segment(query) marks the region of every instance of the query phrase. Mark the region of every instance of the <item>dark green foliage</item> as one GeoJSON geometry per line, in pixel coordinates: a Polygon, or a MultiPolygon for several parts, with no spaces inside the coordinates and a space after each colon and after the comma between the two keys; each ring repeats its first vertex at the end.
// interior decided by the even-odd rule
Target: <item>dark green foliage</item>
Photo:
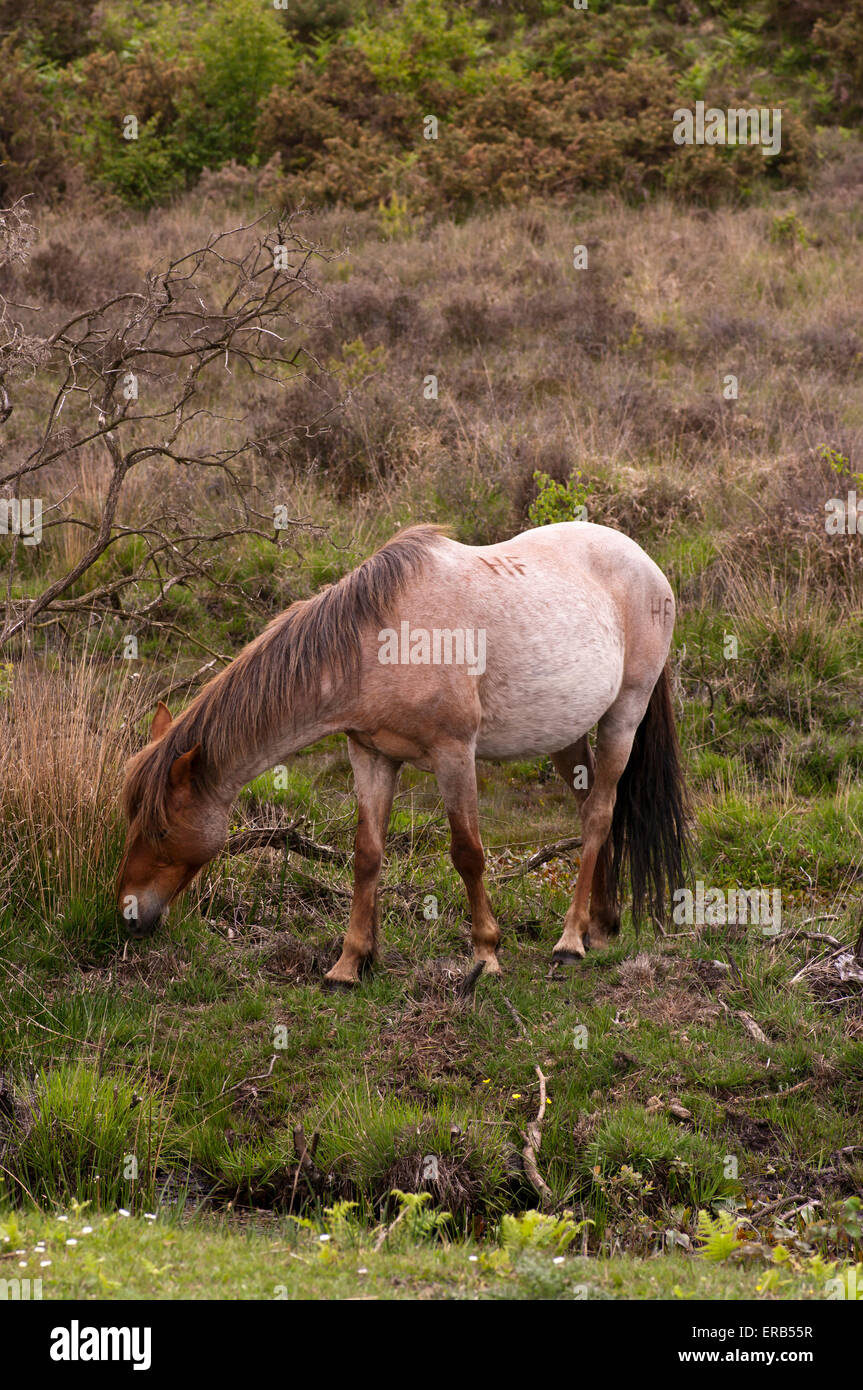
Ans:
{"type": "Polygon", "coordinates": [[[615,186],[634,199],[664,187],[683,198],[704,202],[747,199],[765,182],[799,186],[809,175],[813,123],[856,120],[860,113],[861,1],[837,19],[821,4],[746,7],[614,4],[578,11],[539,0],[529,6],[469,6],[426,0],[362,7],[350,0],[299,0],[283,13],[258,0],[172,10],[144,4],[136,10],[129,38],[113,8],[96,9],[85,0],[66,0],[58,7],[0,5],[0,31],[15,35],[0,77],[0,151],[8,186],[52,194],[61,188],[63,170],[78,161],[129,204],[147,206],[167,200],[207,169],[280,157],[286,199],[369,207],[397,203],[408,211],[468,210],[486,202],[513,203],[541,194],[567,199],[583,188],[615,186]],[[672,112],[699,99],[721,107],[743,103],[782,107],[782,152],[768,161],[752,146],[677,148],[670,139],[672,112]],[[125,140],[122,121],[131,114],[138,120],[138,140],[125,140]],[[439,120],[437,139],[426,138],[425,117],[439,120]]]}

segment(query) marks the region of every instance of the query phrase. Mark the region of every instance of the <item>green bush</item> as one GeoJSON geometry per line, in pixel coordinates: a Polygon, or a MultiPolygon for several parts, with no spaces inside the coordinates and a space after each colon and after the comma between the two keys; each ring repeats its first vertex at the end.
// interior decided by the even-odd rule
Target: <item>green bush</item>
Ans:
{"type": "MultiPolygon", "coordinates": [[[[487,203],[514,204],[538,195],[562,200],[585,188],[615,187],[634,199],[659,189],[702,202],[748,199],[760,183],[803,184],[812,161],[811,139],[790,103],[783,106],[782,150],[769,160],[754,146],[676,146],[671,138],[673,111],[700,96],[721,107],[751,87],[747,101],[777,103],[759,64],[779,62],[778,19],[748,27],[733,15],[690,42],[664,6],[618,4],[565,13],[538,0],[528,15],[425,0],[360,8],[354,0],[304,0],[285,13],[260,0],[216,0],[214,7],[154,7],[135,12],[132,36],[122,39],[113,8],[102,11],[84,46],[58,43],[62,25],[34,19],[0,76],[0,158],[39,188],[53,162],[63,167],[70,138],[94,175],[132,205],[164,201],[206,169],[278,157],[285,174],[284,201],[386,208],[396,200],[406,213],[468,212],[487,203]],[[123,139],[123,120],[133,114],[139,123],[138,141],[123,139]],[[428,138],[424,118],[438,119],[437,138],[428,138]]],[[[796,73],[792,98],[824,119],[857,99],[841,94],[859,75],[855,48],[861,0],[840,22],[813,11],[814,36],[795,39],[801,51],[781,69],[796,73]],[[829,60],[826,69],[813,67],[815,52],[829,60]]],[[[87,9],[86,1],[63,0],[63,13],[87,9]]]]}
{"type": "Polygon", "coordinates": [[[587,497],[586,487],[581,482],[581,472],[574,472],[565,484],[557,481],[541,471],[535,471],[533,477],[538,492],[529,509],[528,520],[532,526],[541,526],[561,522],[584,519],[587,497]]]}
{"type": "Polygon", "coordinates": [[[280,12],[280,17],[291,34],[301,43],[311,43],[327,35],[331,35],[345,28],[353,22],[358,5],[354,0],[290,0],[288,8],[280,12]]]}
{"type": "Polygon", "coordinates": [[[365,17],[348,31],[346,37],[366,58],[372,72],[382,91],[421,93],[438,87],[477,92],[487,83],[485,67],[493,52],[487,40],[488,24],[465,10],[441,0],[406,0],[400,10],[365,17]]]}
{"type": "Polygon", "coordinates": [[[232,159],[247,161],[255,154],[255,131],[260,105],[273,87],[289,83],[297,60],[290,40],[272,7],[263,8],[258,0],[221,0],[210,19],[194,33],[190,54],[196,78],[180,102],[182,139],[191,168],[218,167],[232,159]]]}
{"type": "Polygon", "coordinates": [[[107,121],[95,121],[91,135],[99,144],[99,169],[101,177],[123,200],[132,206],[145,208],[166,201],[185,186],[183,153],[177,140],[171,133],[159,134],[154,119],[139,128],[137,139],[127,140],[107,121]]]}
{"type": "Polygon", "coordinates": [[[260,0],[221,0],[214,12],[188,37],[169,16],[149,40],[118,53],[93,53],[81,65],[80,97],[88,114],[78,141],[92,171],[130,203],[145,206],[165,200],[208,167],[218,168],[232,160],[249,163],[256,157],[256,128],[263,100],[276,85],[289,83],[297,61],[292,42],[272,9],[262,7],[260,0]],[[124,139],[124,120],[131,115],[138,121],[138,139],[124,139]]]}

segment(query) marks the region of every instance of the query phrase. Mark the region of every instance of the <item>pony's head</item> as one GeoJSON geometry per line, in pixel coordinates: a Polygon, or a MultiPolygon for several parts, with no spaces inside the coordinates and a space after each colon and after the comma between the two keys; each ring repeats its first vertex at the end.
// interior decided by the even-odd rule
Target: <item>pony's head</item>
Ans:
{"type": "Polygon", "coordinates": [[[201,743],[174,757],[167,734],[173,723],[169,710],[160,701],[151,726],[150,742],[128,765],[123,798],[129,823],[124,854],[117,877],[117,902],[122,924],[133,937],[149,936],[162,921],[171,902],[189,885],[200,870],[224,847],[228,831],[228,806],[220,804],[203,786],[201,743]]]}

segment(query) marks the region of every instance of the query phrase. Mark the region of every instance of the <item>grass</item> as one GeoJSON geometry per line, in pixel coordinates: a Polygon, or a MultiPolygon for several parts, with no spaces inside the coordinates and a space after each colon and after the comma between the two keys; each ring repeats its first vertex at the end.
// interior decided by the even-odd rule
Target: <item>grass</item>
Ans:
{"type": "MultiPolygon", "coordinates": [[[[56,948],[33,958],[27,934],[9,935],[0,1041],[15,1056],[17,1124],[5,1127],[6,1196],[120,1202],[136,1212],[184,1192],[216,1204],[273,1210],[350,1198],[374,1221],[387,1207],[393,1187],[430,1191],[461,1233],[536,1200],[517,1162],[521,1133],[537,1109],[536,1064],[549,1076],[549,1111],[542,1130],[542,1170],[556,1201],[589,1219],[588,1248],[606,1252],[621,1240],[644,1256],[654,1250],[669,1222],[685,1233],[702,1206],[777,1200],[792,1186],[828,1205],[853,1194],[861,1172],[854,1153],[859,1123],[859,1004],[836,1005],[788,982],[819,947],[794,931],[812,898],[790,906],[779,938],[766,938],[757,926],[708,926],[636,947],[630,937],[574,972],[548,978],[546,957],[572,881],[572,867],[562,859],[502,886],[495,895],[504,929],[505,992],[527,1033],[517,1030],[496,981],[480,981],[472,1008],[455,996],[468,954],[463,909],[447,863],[444,831],[429,782],[418,777],[400,799],[430,812],[421,849],[397,836],[385,887],[382,965],[360,990],[346,996],[324,993],[320,975],[335,955],[346,902],[338,870],[284,867],[276,853],[222,862],[161,937],[84,961],[56,948]],[[296,1178],[294,1129],[320,1133],[317,1187],[296,1178]],[[742,1012],[756,1019],[769,1043],[754,1041],[740,1021],[742,1012]],[[137,1155],[138,1179],[123,1180],[119,1155],[137,1155]],[[427,1155],[437,1160],[434,1181],[421,1179],[427,1155]],[[68,1160],[55,1131],[76,1136],[68,1160]],[[668,1108],[675,1100],[693,1114],[682,1123],[668,1108]],[[24,1082],[29,1069],[47,1070],[35,1088],[24,1082]],[[423,915],[430,894],[437,900],[437,920],[423,915]],[[146,1145],[135,1116],[149,1115],[146,1145]]],[[[535,767],[487,770],[491,856],[495,863],[495,808],[509,802],[506,843],[537,841],[534,808],[557,830],[571,815],[562,785],[534,781],[535,767]],[[521,808],[510,783],[530,794],[521,808]]],[[[336,750],[328,747],[301,755],[299,786],[314,785],[333,837],[345,803],[341,781],[326,774],[336,750]]],[[[831,900],[830,933],[851,941],[851,919],[842,900],[831,900]]],[[[710,882],[725,882],[723,837],[699,871],[710,882]]],[[[706,821],[702,854],[714,844],[706,821]]]]}
{"type": "MultiPolygon", "coordinates": [[[[43,1232],[35,1208],[88,1202],[96,1215],[121,1205],[139,1234],[143,1212],[175,1219],[163,1242],[211,1241],[215,1261],[233,1241],[238,1287],[260,1297],[267,1240],[236,1231],[229,1213],[244,1212],[243,1230],[305,1213],[321,1230],[325,1205],[356,1203],[357,1242],[393,1213],[393,1190],[424,1192],[446,1213],[445,1246],[426,1255],[376,1261],[371,1289],[387,1297],[416,1288],[415,1279],[444,1296],[570,1297],[582,1274],[530,1265],[489,1271],[475,1290],[465,1263],[495,1260],[497,1222],[537,1203],[520,1161],[522,1135],[538,1106],[535,1066],[549,1078],[540,1167],[555,1206],[581,1222],[578,1247],[604,1296],[702,1296],[709,1281],[667,1237],[693,1245],[700,1211],[733,1210],[759,1228],[752,1266],[714,1280],[714,1296],[805,1295],[807,1259],[844,1260],[860,1257],[850,1208],[863,1176],[857,1141],[863,998],[790,982],[823,949],[804,922],[827,917],[831,938],[854,944],[853,853],[845,839],[860,814],[850,785],[805,802],[726,754],[730,780],[717,782],[717,768],[696,779],[700,803],[696,874],[709,884],[783,884],[782,933],[770,938],[756,925],[703,925],[636,944],[629,932],[606,954],[549,977],[547,955],[565,909],[575,865],[564,857],[494,887],[495,877],[572,823],[573,809],[564,787],[537,761],[482,769],[482,792],[493,894],[505,933],[503,985],[481,979],[471,1004],[456,994],[469,956],[463,905],[447,857],[447,832],[433,783],[420,773],[405,776],[383,890],[382,963],[358,992],[333,996],[322,989],[323,970],[334,960],[347,906],[343,871],[275,852],[224,858],[175,911],[170,926],[153,941],[120,946],[114,921],[87,906],[100,901],[113,830],[103,828],[89,865],[91,878],[69,855],[44,854],[40,891],[27,915],[8,916],[3,941],[0,1053],[6,1080],[0,1109],[0,1194],[30,1231],[43,1232]],[[771,1251],[788,1242],[799,1259],[790,1282],[776,1282],[771,1251]],[[312,1175],[297,1172],[297,1132],[319,1135],[312,1175]],[[783,1227],[785,1205],[806,1210],[783,1227]],[[64,904],[45,920],[40,900],[64,904]],[[777,1208],[772,1221],[759,1224],[761,1207],[777,1208]]],[[[39,787],[54,840],[90,833],[124,748],[120,721],[97,663],[56,673],[16,671],[16,682],[35,681],[56,738],[80,752],[69,784],[58,762],[39,787]],[[97,690],[101,731],[87,739],[97,690]]],[[[351,837],[344,750],[337,739],[305,752],[292,765],[284,788],[264,777],[247,791],[238,818],[310,810],[315,834],[347,849],[351,837]]],[[[116,1277],[114,1242],[129,1239],[113,1217],[103,1224],[104,1254],[66,1270],[83,1293],[110,1295],[116,1277]]],[[[344,1261],[302,1254],[304,1274],[294,1292],[339,1296],[354,1278],[344,1261]]],[[[179,1267],[169,1289],[203,1292],[179,1267]]]]}
{"type": "Polygon", "coordinates": [[[787,1299],[828,1297],[826,1278],[815,1266],[807,1270],[709,1262],[674,1253],[647,1261],[619,1255],[603,1260],[567,1256],[556,1262],[554,1250],[529,1248],[511,1255],[471,1242],[452,1244],[412,1243],[376,1251],[369,1242],[320,1237],[327,1233],[304,1230],[292,1222],[273,1221],[264,1228],[208,1220],[185,1226],[159,1218],[90,1215],[80,1208],[69,1213],[13,1215],[0,1220],[0,1268],[5,1279],[42,1280],[42,1299],[277,1300],[368,1298],[381,1299],[735,1299],[787,1299]]]}
{"type": "MultiPolygon", "coordinates": [[[[783,934],[767,938],[757,926],[709,925],[637,944],[629,935],[576,970],[549,978],[546,959],[573,882],[574,865],[564,857],[493,888],[496,875],[573,821],[568,793],[539,761],[483,768],[481,781],[493,893],[504,930],[504,985],[482,979],[468,1007],[456,995],[468,958],[467,928],[436,790],[425,775],[408,774],[398,797],[384,893],[381,965],[359,990],[346,996],[324,993],[320,977],[336,955],[347,904],[343,871],[270,852],[221,860],[153,942],[118,944],[116,925],[85,910],[102,891],[99,848],[92,880],[63,856],[44,856],[43,894],[66,905],[59,918],[17,914],[6,923],[0,1029],[7,1098],[0,1115],[0,1192],[35,1233],[44,1230],[34,1209],[90,1202],[94,1215],[121,1206],[135,1214],[121,1230],[140,1232],[143,1212],[176,1216],[167,1244],[207,1238],[218,1260],[226,1244],[244,1244],[234,1279],[260,1297],[268,1246],[244,1231],[304,1213],[322,1229],[328,1203],[356,1202],[358,1243],[393,1213],[393,1190],[427,1192],[446,1216],[446,1247],[422,1256],[419,1278],[443,1296],[468,1296],[467,1251],[493,1261],[501,1215],[537,1204],[520,1162],[521,1136],[537,1109],[536,1065],[550,1078],[540,1162],[555,1207],[575,1212],[596,1287],[609,1296],[702,1295],[709,1282],[667,1238],[695,1241],[699,1211],[733,1209],[744,1223],[777,1203],[777,1222],[761,1225],[752,1268],[714,1280],[714,1296],[753,1296],[762,1275],[771,1294],[806,1293],[806,1259],[853,1260],[860,1245],[839,1219],[863,1178],[858,1152],[862,999],[789,982],[822,948],[806,934],[805,918],[827,916],[831,938],[853,942],[854,914],[845,835],[859,814],[851,787],[808,803],[757,776],[729,753],[730,785],[716,784],[715,769],[699,781],[698,875],[708,883],[783,883],[783,934]],[[312,1178],[297,1173],[296,1131],[319,1135],[312,1178]],[[771,1251],[789,1241],[801,1268],[776,1288],[771,1251]],[[782,1227],[783,1198],[811,1208],[782,1227]],[[798,874],[806,852],[819,873],[798,874]],[[740,1020],[757,1019],[760,1042],[740,1020]],[[242,1237],[229,1217],[244,1212],[242,1237]]],[[[70,836],[93,824],[124,745],[100,665],[85,663],[54,676],[49,708],[56,737],[91,761],[71,768],[71,789],[54,774],[40,792],[70,836]],[[96,689],[103,693],[101,734],[85,740],[96,689]]],[[[343,747],[331,739],[297,757],[283,789],[266,777],[247,790],[243,814],[312,812],[314,833],[346,848],[352,834],[343,747]]],[[[479,1296],[573,1296],[557,1265],[489,1272],[479,1296]]],[[[104,1256],[75,1277],[82,1292],[108,1293],[115,1279],[113,1241],[130,1239],[107,1219],[104,1256]]],[[[316,1251],[298,1291],[344,1290],[353,1276],[341,1260],[324,1268],[316,1251]]],[[[382,1259],[376,1293],[403,1277],[382,1259]]],[[[178,1269],[176,1289],[195,1290],[178,1269]]]]}

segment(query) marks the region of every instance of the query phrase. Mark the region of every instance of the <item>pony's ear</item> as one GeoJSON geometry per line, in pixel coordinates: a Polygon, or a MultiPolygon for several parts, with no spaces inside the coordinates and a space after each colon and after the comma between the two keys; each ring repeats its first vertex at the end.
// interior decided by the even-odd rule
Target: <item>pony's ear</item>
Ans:
{"type": "Polygon", "coordinates": [[[173,721],[170,711],[162,701],[159,701],[152,721],[150,733],[150,742],[161,739],[164,734],[173,721]]]}
{"type": "Polygon", "coordinates": [[[201,745],[199,742],[190,750],[177,758],[173,763],[170,770],[169,779],[171,786],[176,789],[190,783],[201,754],[201,745]]]}

